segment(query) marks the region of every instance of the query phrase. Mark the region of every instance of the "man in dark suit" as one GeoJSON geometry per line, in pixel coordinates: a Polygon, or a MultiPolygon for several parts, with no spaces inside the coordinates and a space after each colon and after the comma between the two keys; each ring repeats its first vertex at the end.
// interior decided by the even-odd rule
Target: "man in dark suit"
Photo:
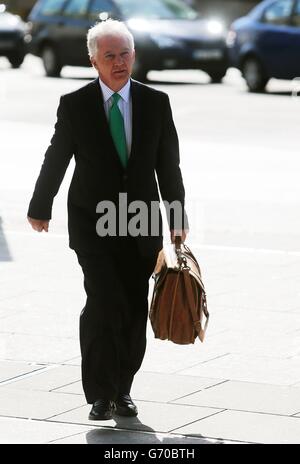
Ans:
{"type": "MultiPolygon", "coordinates": [[[[158,253],[162,246],[162,220],[159,212],[159,232],[144,234],[101,234],[96,226],[99,220],[99,202],[108,201],[116,206],[116,219],[123,213],[124,204],[119,204],[119,194],[127,194],[128,202],[141,201],[148,207],[149,214],[146,219],[151,223],[151,203],[160,201],[155,175],[156,171],[162,199],[166,202],[177,202],[182,208],[181,219],[186,220],[184,209],[184,188],[179,163],[178,140],[167,95],[130,79],[135,57],[133,38],[123,23],[109,20],[93,27],[88,34],[88,46],[91,63],[98,72],[99,78],[76,91],[61,97],[54,134],[44,160],[28,210],[28,220],[35,231],[48,231],[53,201],[59,189],[70,160],[74,155],[76,164],[68,195],[68,223],[70,247],[75,250],[84,275],[84,285],[87,296],[86,304],[80,316],[80,342],[82,358],[82,382],[87,402],[93,405],[89,418],[95,420],[111,419],[113,413],[126,416],[137,416],[137,408],[129,395],[134,376],[140,367],[145,353],[149,279],[154,269],[158,253]]],[[[173,244],[175,235],[180,235],[185,241],[187,224],[175,224],[175,215],[170,213],[168,220],[173,244]]],[[[128,221],[133,218],[129,212],[128,221]]]]}

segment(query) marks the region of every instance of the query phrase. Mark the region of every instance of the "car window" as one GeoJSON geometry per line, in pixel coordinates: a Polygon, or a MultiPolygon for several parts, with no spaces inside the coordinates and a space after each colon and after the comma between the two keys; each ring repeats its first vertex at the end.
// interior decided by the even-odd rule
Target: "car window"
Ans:
{"type": "Polygon", "coordinates": [[[112,2],[108,0],[93,0],[89,8],[89,10],[88,15],[90,20],[95,21],[101,19],[106,19],[105,15],[103,16],[99,16],[102,12],[102,14],[107,13],[111,18],[111,13],[115,14],[116,13],[115,8],[112,2]]]}
{"type": "Polygon", "coordinates": [[[198,16],[197,12],[181,0],[149,0],[145,1],[137,0],[116,0],[115,2],[126,19],[133,18],[160,19],[196,19],[198,16]]]}
{"type": "Polygon", "coordinates": [[[64,17],[65,16],[74,17],[79,17],[83,16],[87,13],[88,3],[89,5],[89,0],[69,0],[63,12],[64,17]]]}
{"type": "Polygon", "coordinates": [[[297,27],[300,27],[300,0],[297,0],[296,3],[294,12],[292,20],[293,25],[297,27]]]}
{"type": "Polygon", "coordinates": [[[42,5],[40,11],[41,14],[47,16],[55,15],[60,13],[63,7],[66,2],[66,0],[45,0],[42,5]]]}
{"type": "Polygon", "coordinates": [[[276,25],[284,25],[289,23],[294,2],[294,0],[278,0],[266,9],[264,15],[264,22],[276,25]]]}

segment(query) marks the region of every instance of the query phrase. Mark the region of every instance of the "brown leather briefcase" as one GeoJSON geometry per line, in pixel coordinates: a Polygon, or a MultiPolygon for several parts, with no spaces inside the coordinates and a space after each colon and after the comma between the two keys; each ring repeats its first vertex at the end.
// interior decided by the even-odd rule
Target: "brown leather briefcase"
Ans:
{"type": "Polygon", "coordinates": [[[209,319],[209,314],[207,308],[207,302],[205,289],[203,284],[199,265],[195,257],[186,245],[181,243],[180,237],[176,237],[175,247],[171,245],[163,248],[158,256],[157,263],[153,274],[154,282],[154,288],[150,308],[149,316],[155,337],[164,340],[169,340],[177,344],[189,344],[194,343],[197,336],[203,342],[209,319]],[[204,328],[202,324],[204,315],[206,319],[204,328]]]}

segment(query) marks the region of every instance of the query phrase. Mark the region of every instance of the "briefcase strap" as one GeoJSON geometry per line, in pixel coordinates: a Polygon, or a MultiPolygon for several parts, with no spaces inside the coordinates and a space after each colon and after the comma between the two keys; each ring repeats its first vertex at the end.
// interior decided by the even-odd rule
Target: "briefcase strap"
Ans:
{"type": "MultiPolygon", "coordinates": [[[[187,294],[188,305],[190,310],[195,329],[201,342],[203,342],[207,328],[209,319],[209,314],[206,307],[206,301],[202,302],[200,300],[200,319],[199,321],[197,311],[194,305],[193,298],[193,290],[191,282],[189,273],[189,269],[183,269],[182,271],[184,276],[185,286],[187,294]],[[206,317],[204,328],[202,328],[202,320],[203,316],[202,309],[206,317]]],[[[204,294],[202,293],[200,298],[205,298],[204,294]]]]}
{"type": "Polygon", "coordinates": [[[174,316],[175,306],[175,302],[176,298],[177,290],[179,284],[180,272],[178,272],[176,278],[174,290],[173,294],[173,298],[171,304],[170,318],[169,331],[170,335],[172,333],[174,316]]]}

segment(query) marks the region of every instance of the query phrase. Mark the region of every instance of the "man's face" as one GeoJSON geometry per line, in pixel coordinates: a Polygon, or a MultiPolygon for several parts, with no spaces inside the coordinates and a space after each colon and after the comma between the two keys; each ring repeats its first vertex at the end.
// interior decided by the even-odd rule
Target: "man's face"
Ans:
{"type": "Polygon", "coordinates": [[[116,92],[120,90],[127,82],[131,75],[135,58],[135,54],[134,50],[131,50],[129,40],[127,37],[119,36],[112,36],[114,35],[102,37],[99,41],[97,55],[90,59],[92,64],[97,70],[102,81],[110,88],[116,92]]]}

